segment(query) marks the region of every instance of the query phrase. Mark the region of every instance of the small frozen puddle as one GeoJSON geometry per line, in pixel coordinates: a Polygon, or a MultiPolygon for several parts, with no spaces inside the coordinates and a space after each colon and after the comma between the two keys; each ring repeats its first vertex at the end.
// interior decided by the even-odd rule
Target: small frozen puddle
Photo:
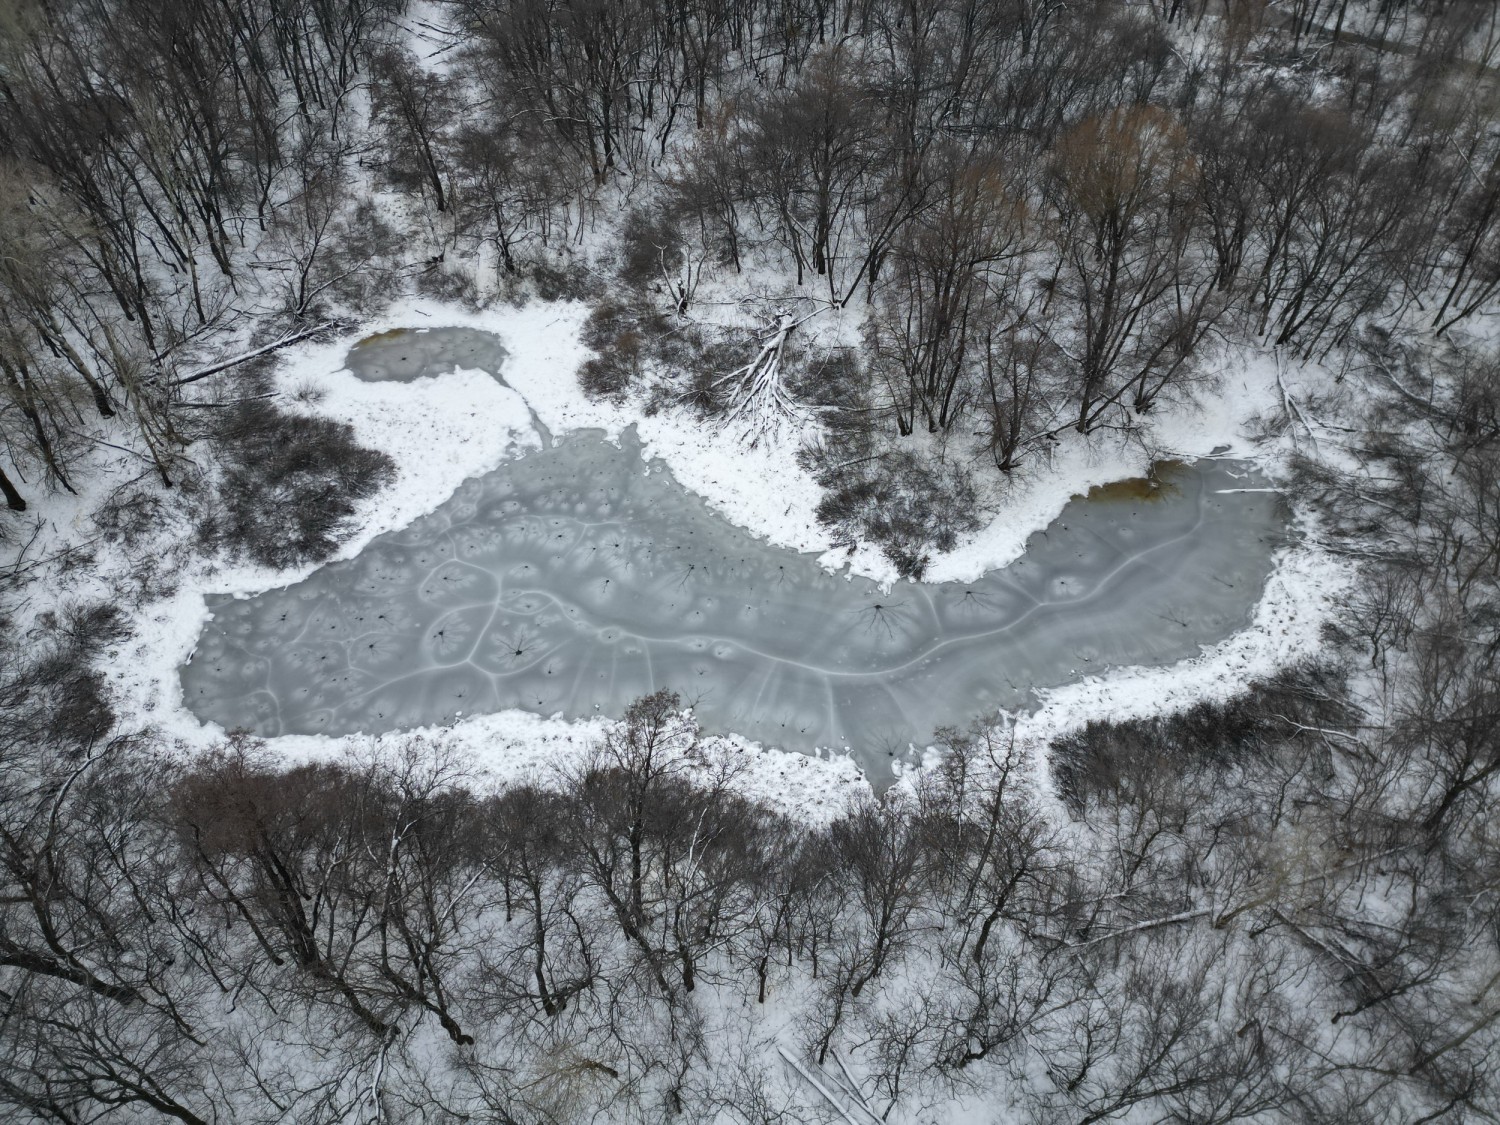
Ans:
{"type": "MultiPolygon", "coordinates": [[[[1248,624],[1286,527],[1281,501],[1248,465],[1219,459],[1166,467],[1155,495],[1119,487],[1070,503],[1056,522],[1030,539],[1023,558],[972,583],[899,584],[887,593],[868,580],[827,573],[812,556],[767,545],[719,516],[659,464],[645,462],[632,432],[619,445],[579,432],[466,483],[434,513],[372,542],[356,559],[324,567],[297,585],[244,599],[220,599],[182,676],[186,703],[201,719],[262,734],[379,732],[450,723],[463,716],[514,708],[572,718],[620,714],[633,698],[665,686],[680,692],[709,732],[733,732],[791,749],[850,746],[870,772],[886,776],[890,756],[994,708],[1023,705],[1034,688],[1059,685],[1116,665],[1168,663],[1190,656],[1248,624]]],[[[349,365],[365,377],[413,377],[459,364],[497,371],[504,353],[482,332],[439,330],[363,345],[349,365]]]]}

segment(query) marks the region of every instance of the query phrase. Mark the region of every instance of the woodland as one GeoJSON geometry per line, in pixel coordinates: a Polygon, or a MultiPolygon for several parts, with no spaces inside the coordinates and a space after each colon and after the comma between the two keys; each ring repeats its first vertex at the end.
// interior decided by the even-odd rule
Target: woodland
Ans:
{"type": "Polygon", "coordinates": [[[0,0],[0,917],[0,1117],[21,1122],[845,1122],[1470,1122],[1500,1116],[1500,9],[1476,0],[0,0]],[[270,378],[282,349],[350,327],[410,293],[474,308],[552,300],[586,305],[584,390],[642,412],[689,411],[747,445],[803,435],[792,456],[824,489],[818,515],[839,543],[874,543],[903,577],[916,577],[987,518],[980,502],[1069,440],[1132,440],[1163,410],[1218,395],[1225,357],[1255,353],[1321,381],[1244,424],[1277,453],[1281,487],[1323,548],[1359,568],[1315,655],[1220,700],[1142,719],[1094,718],[1052,739],[1038,764],[1005,716],[947,732],[929,769],[818,818],[793,818],[741,794],[670,687],[643,698],[556,784],[489,786],[466,758],[427,735],[332,762],[291,762],[241,731],[207,754],[185,754],[118,707],[99,663],[174,579],[161,528],[182,530],[172,550],[284,568],[329,558],[394,469],[344,425],[289,406],[270,378]],[[110,598],[35,610],[37,590],[109,551],[131,565],[110,598]],[[44,555],[37,546],[65,510],[92,546],[44,555]],[[136,471],[98,490],[97,459],[119,453],[136,471]]]}

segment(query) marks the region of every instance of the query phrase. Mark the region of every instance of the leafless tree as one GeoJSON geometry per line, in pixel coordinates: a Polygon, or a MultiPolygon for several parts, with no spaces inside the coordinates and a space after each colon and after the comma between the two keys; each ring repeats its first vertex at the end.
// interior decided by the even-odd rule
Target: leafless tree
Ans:
{"type": "Polygon", "coordinates": [[[445,125],[455,106],[442,78],[424,72],[410,52],[391,46],[376,53],[371,62],[373,83],[372,104],[373,120],[384,130],[387,150],[387,166],[399,183],[410,160],[415,163],[415,178],[431,191],[433,204],[438,212],[444,212],[449,204],[445,183],[447,169],[445,125]]]}
{"type": "Polygon", "coordinates": [[[1058,141],[1054,195],[1061,255],[1060,291],[1078,322],[1074,352],[1063,346],[1077,366],[1077,428],[1085,433],[1099,423],[1109,409],[1131,394],[1138,410],[1147,408],[1163,386],[1182,376],[1215,306],[1207,278],[1194,275],[1190,241],[1197,222],[1192,195],[1196,173],[1180,124],[1155,108],[1137,106],[1114,110],[1080,123],[1058,141]]]}
{"type": "Polygon", "coordinates": [[[968,412],[984,365],[989,358],[983,346],[1014,332],[1023,315],[1017,307],[1017,272],[1027,248],[1023,206],[1010,191],[1003,168],[993,154],[951,146],[934,150],[928,204],[896,237],[889,254],[890,266],[867,335],[876,366],[891,372],[884,375],[897,428],[904,437],[921,421],[928,431],[946,431],[968,412]]]}

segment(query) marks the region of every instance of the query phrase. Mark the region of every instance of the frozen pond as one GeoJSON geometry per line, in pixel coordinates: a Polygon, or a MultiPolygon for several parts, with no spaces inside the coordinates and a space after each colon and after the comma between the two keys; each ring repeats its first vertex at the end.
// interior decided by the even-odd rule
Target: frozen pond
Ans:
{"type": "Polygon", "coordinates": [[[346,360],[347,368],[362,380],[373,382],[389,381],[408,382],[424,376],[446,373],[461,368],[484,370],[504,382],[500,371],[507,355],[498,338],[482,331],[460,328],[439,328],[423,330],[396,330],[367,337],[352,348],[346,360]]]}
{"type": "MultiPolygon", "coordinates": [[[[791,749],[850,745],[871,773],[886,775],[890,754],[930,740],[933,729],[1024,702],[1033,688],[1061,684],[1110,666],[1181,660],[1248,623],[1285,528],[1280,499],[1244,464],[1213,460],[1168,468],[1154,498],[1128,488],[1070,504],[1054,525],[1032,537],[1022,560],[971,583],[901,584],[884,594],[873,582],[825,572],[812,556],[766,545],[717,515],[658,464],[646,463],[631,433],[619,446],[582,432],[466,483],[436,512],[372,542],[358,558],[324,567],[298,585],[245,599],[219,600],[182,677],[187,705],[203,719],[261,734],[380,732],[509,708],[574,717],[621,714],[632,698],[664,686],[679,691],[709,731],[731,731],[791,749]]],[[[408,377],[460,363],[497,371],[504,354],[449,356],[448,350],[495,345],[484,334],[446,330],[369,363],[365,377],[408,377]]]]}

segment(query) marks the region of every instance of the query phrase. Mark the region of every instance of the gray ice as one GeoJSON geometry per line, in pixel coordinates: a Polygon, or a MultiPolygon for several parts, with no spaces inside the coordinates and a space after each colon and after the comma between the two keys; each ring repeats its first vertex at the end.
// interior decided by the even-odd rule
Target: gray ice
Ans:
{"type": "MultiPolygon", "coordinates": [[[[709,732],[732,732],[793,750],[848,746],[871,775],[888,776],[891,757],[930,741],[935,729],[1027,703],[1034,688],[1059,685],[1121,665],[1162,664],[1188,657],[1248,624],[1286,527],[1282,501],[1249,465],[1220,459],[1167,468],[1156,493],[1074,500],[1054,523],[1029,539],[1024,557],[971,583],[902,583],[885,592],[872,581],[824,570],[813,556],[769,545],[728,522],[643,454],[632,433],[617,445],[584,431],[467,482],[438,510],[399,531],[376,538],[356,559],[326,566],[294,586],[245,599],[219,599],[182,676],[187,705],[201,718],[262,735],[371,733],[455,722],[459,717],[513,708],[568,717],[618,716],[633,698],[665,686],[679,692],[709,732]]],[[[410,378],[460,365],[499,372],[503,354],[494,338],[468,330],[436,330],[381,340],[349,363],[363,377],[410,378]]]]}

